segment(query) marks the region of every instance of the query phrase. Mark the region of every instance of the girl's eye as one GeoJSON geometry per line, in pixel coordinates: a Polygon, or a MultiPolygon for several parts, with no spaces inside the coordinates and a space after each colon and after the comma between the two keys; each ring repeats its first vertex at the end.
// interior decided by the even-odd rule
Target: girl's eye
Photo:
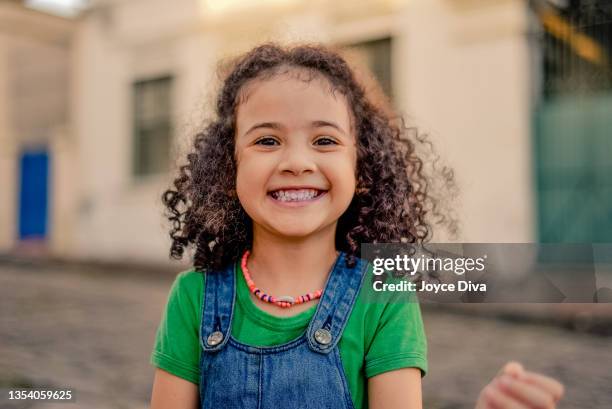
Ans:
{"type": "Polygon", "coordinates": [[[255,144],[259,145],[270,146],[274,146],[274,145],[279,142],[275,139],[270,137],[263,137],[255,142],[255,144]]]}
{"type": "Polygon", "coordinates": [[[332,139],[327,137],[323,137],[318,139],[315,141],[315,144],[320,145],[327,145],[338,144],[332,139]]]}

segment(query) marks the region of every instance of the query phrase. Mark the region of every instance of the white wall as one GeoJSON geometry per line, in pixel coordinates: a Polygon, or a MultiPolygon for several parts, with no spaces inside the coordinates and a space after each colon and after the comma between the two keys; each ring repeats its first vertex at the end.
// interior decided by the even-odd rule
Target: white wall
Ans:
{"type": "Polygon", "coordinates": [[[402,104],[415,122],[431,135],[432,140],[454,168],[460,188],[461,200],[457,213],[463,229],[462,242],[529,242],[535,240],[534,199],[530,130],[530,103],[529,52],[527,40],[527,4],[521,0],[486,1],[414,0],[408,3],[403,13],[403,47],[397,68],[402,70],[402,104]]]}
{"type": "Polygon", "coordinates": [[[79,175],[82,192],[79,206],[76,257],[120,261],[168,262],[169,239],[168,229],[162,216],[161,194],[170,184],[172,175],[166,174],[137,178],[131,175],[132,141],[132,85],[134,81],[167,74],[174,75],[173,104],[175,108],[176,146],[183,145],[187,130],[183,124],[193,121],[192,115],[204,93],[215,47],[209,38],[187,28],[199,17],[190,1],[184,0],[182,4],[159,2],[119,2],[110,9],[95,9],[83,22],[78,35],[74,103],[76,133],[79,137],[80,153],[79,175]]]}

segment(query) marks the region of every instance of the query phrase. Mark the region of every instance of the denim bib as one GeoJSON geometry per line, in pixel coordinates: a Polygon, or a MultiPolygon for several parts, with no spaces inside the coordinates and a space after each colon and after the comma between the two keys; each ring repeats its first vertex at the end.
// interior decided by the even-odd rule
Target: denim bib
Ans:
{"type": "Polygon", "coordinates": [[[328,278],[321,298],[308,328],[300,337],[281,345],[266,347],[259,347],[243,344],[230,335],[236,292],[234,264],[220,271],[206,273],[203,309],[200,331],[201,357],[200,403],[202,408],[303,409],[307,408],[354,409],[337,345],[361,287],[367,262],[357,257],[353,269],[346,266],[346,254],[341,251],[328,278]]]}

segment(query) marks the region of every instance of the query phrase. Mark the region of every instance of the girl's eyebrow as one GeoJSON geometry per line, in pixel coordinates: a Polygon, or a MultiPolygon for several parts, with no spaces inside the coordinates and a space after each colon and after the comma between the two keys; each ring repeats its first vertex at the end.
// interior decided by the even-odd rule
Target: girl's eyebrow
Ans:
{"type": "MultiPolygon", "coordinates": [[[[248,131],[243,134],[246,135],[255,130],[261,128],[269,128],[277,130],[280,130],[284,128],[284,126],[277,122],[260,122],[262,123],[257,123],[251,127],[250,127],[248,131]]],[[[322,120],[315,120],[310,123],[311,127],[314,128],[329,126],[334,128],[341,132],[341,133],[346,134],[346,133],[340,126],[333,122],[322,120]]]]}

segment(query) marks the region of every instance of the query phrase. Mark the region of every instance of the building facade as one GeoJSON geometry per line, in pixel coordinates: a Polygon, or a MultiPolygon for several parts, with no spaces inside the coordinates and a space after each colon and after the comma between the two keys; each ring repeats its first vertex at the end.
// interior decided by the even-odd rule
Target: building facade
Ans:
{"type": "MultiPolygon", "coordinates": [[[[78,189],[69,218],[57,218],[54,229],[65,224],[71,235],[61,235],[54,246],[68,257],[106,260],[168,262],[169,239],[160,195],[170,185],[178,154],[189,146],[189,138],[205,118],[218,83],[215,72],[217,61],[244,51],[262,41],[320,41],[354,48],[356,54],[373,71],[406,119],[427,133],[446,163],[453,168],[461,195],[452,207],[461,223],[461,235],[452,240],[476,242],[531,242],[537,240],[531,131],[533,65],[529,7],[525,1],[435,0],[324,1],[274,0],[266,1],[164,0],[99,0],[77,21],[70,96],[70,129],[78,147],[77,161],[71,162],[71,177],[78,189]]],[[[433,240],[448,241],[444,232],[438,232],[433,240]]],[[[13,209],[2,217],[9,223],[13,209]]],[[[5,233],[4,248],[10,241],[5,233]]]]}
{"type": "Polygon", "coordinates": [[[49,15],[25,8],[17,2],[2,2],[0,6],[0,185],[2,189],[0,196],[0,252],[49,253],[68,255],[73,250],[68,248],[73,239],[73,212],[75,208],[78,188],[73,183],[77,151],[76,141],[70,125],[70,94],[72,75],[72,42],[76,25],[74,21],[49,15]]]}

